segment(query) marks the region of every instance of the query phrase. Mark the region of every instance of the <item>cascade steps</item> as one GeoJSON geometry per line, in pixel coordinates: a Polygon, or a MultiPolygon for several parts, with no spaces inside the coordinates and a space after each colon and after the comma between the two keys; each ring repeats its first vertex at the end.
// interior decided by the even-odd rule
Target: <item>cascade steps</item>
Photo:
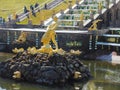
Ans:
{"type": "MultiPolygon", "coordinates": [[[[81,24],[80,21],[81,23],[80,18],[82,11],[84,15],[83,25],[82,26],[84,27],[90,23],[102,14],[106,12],[107,10],[106,1],[104,0],[97,0],[93,2],[91,1],[86,2],[85,0],[81,0],[78,5],[77,3],[76,6],[75,6],[71,9],[70,9],[66,12],[65,13],[60,15],[59,20],[59,24],[58,29],[66,29],[66,27],[71,29],[72,30],[79,29],[81,25],[79,24],[81,24]],[[98,6],[99,1],[100,2],[102,3],[102,7],[101,14],[100,14],[98,6]]],[[[109,8],[111,8],[114,4],[112,0],[110,0],[109,8]]],[[[118,3],[118,1],[115,2],[118,3]]]]}
{"type": "Polygon", "coordinates": [[[120,31],[120,28],[110,28],[108,32],[107,33],[102,35],[98,37],[98,41],[96,43],[98,47],[101,46],[103,47],[106,46],[108,47],[109,50],[111,47],[111,46],[115,48],[113,49],[117,49],[115,50],[119,51],[120,45],[120,33],[117,32],[120,31]]]}

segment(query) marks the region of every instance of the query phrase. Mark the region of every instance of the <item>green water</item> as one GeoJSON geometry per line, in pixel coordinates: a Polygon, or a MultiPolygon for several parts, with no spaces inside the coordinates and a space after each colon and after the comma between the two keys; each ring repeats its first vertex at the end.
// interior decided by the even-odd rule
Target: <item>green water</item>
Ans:
{"type": "MultiPolygon", "coordinates": [[[[54,86],[55,87],[48,86],[38,85],[25,82],[16,82],[12,80],[0,78],[0,90],[120,90],[120,65],[115,65],[108,63],[100,61],[83,61],[83,63],[87,65],[91,73],[94,77],[94,78],[86,83],[85,84],[81,82],[81,83],[79,82],[71,84],[68,84],[63,87],[58,86],[60,87],[54,86]]],[[[13,56],[12,54],[4,53],[0,53],[0,61],[4,61],[4,60],[13,56]]]]}

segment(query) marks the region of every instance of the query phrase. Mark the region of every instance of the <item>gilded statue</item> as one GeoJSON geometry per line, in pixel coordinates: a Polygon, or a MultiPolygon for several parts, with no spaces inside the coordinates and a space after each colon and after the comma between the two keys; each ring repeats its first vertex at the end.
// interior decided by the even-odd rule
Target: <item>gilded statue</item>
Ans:
{"type": "Polygon", "coordinates": [[[80,15],[80,21],[83,21],[84,19],[84,12],[82,11],[80,15]]]}
{"type": "MultiPolygon", "coordinates": [[[[42,45],[40,49],[36,49],[35,47],[30,48],[30,46],[27,50],[28,52],[32,54],[41,53],[48,53],[50,56],[53,52],[57,52],[60,53],[64,51],[61,49],[59,51],[58,46],[58,44],[56,40],[56,32],[55,31],[58,25],[57,23],[58,19],[56,16],[52,18],[54,19],[53,20],[52,24],[51,24],[48,26],[46,31],[43,35],[41,39],[42,44],[43,42],[43,47],[42,45]],[[50,44],[51,40],[55,46],[55,48],[54,50],[50,44]]],[[[26,40],[27,34],[23,32],[22,32],[18,39],[18,40],[15,41],[19,42],[25,42],[26,40]]],[[[19,51],[16,47],[13,51],[14,53],[18,53],[19,51]]],[[[21,52],[21,49],[20,50],[21,52]]]]}
{"type": "Polygon", "coordinates": [[[16,71],[12,74],[14,74],[13,77],[15,79],[20,79],[21,77],[21,72],[20,71],[16,71]]]}
{"type": "Polygon", "coordinates": [[[43,45],[39,50],[38,48],[38,52],[48,53],[52,53],[53,51],[57,51],[58,49],[58,45],[55,39],[56,37],[56,32],[55,31],[58,25],[57,23],[58,19],[56,16],[54,18],[53,16],[53,20],[52,24],[51,24],[48,26],[46,31],[42,37],[41,41],[43,44],[43,45]],[[50,42],[52,41],[55,46],[55,50],[51,47],[50,42]]]}
{"type": "Polygon", "coordinates": [[[99,2],[98,5],[98,10],[102,10],[102,2],[99,2]]]}
{"type": "Polygon", "coordinates": [[[25,32],[21,32],[20,36],[19,37],[16,41],[16,42],[20,43],[24,43],[25,42],[27,37],[27,33],[25,32]]]}
{"type": "Polygon", "coordinates": [[[24,50],[24,48],[18,48],[20,49],[16,48],[12,50],[13,53],[17,53],[25,51],[24,50]]]}
{"type": "Polygon", "coordinates": [[[94,10],[93,10],[91,6],[89,12],[92,13],[93,13],[94,10]]]}
{"type": "Polygon", "coordinates": [[[97,23],[101,21],[103,21],[99,19],[92,22],[94,23],[90,26],[91,27],[87,29],[89,30],[98,30],[97,27],[97,23]]]}
{"type": "Polygon", "coordinates": [[[37,51],[36,47],[28,47],[27,52],[34,55],[35,53],[36,55],[37,51]]]}

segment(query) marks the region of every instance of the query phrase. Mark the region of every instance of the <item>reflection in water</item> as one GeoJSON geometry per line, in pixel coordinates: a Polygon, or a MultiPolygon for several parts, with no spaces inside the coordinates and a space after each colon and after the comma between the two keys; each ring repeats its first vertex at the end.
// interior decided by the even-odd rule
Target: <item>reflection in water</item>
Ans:
{"type": "MultiPolygon", "coordinates": [[[[54,87],[38,85],[24,82],[16,82],[12,80],[4,79],[0,78],[0,90],[120,90],[120,65],[114,65],[114,66],[111,64],[104,62],[92,61],[88,62],[90,61],[84,61],[84,65],[85,63],[88,67],[94,78],[88,82],[86,83],[79,82],[77,83],[65,85],[64,87],[54,87]]],[[[1,54],[0,52],[0,60],[5,60],[7,55],[7,58],[11,57],[13,55],[9,54],[1,54]]]]}
{"type": "Polygon", "coordinates": [[[108,69],[108,67],[106,68],[100,67],[102,68],[96,67],[96,72],[100,72],[104,73],[104,80],[106,80],[106,82],[113,83],[119,83],[120,85],[120,70],[117,66],[115,67],[114,65],[115,69],[113,69],[109,68],[112,67],[112,63],[111,66],[110,65],[108,69]]]}
{"type": "Polygon", "coordinates": [[[94,77],[95,78],[91,80],[86,84],[85,84],[81,90],[120,90],[120,65],[113,66],[112,64],[105,62],[98,62],[94,61],[92,62],[85,62],[83,63],[87,64],[90,70],[94,77]],[[113,85],[114,83],[114,87],[113,85]]]}
{"type": "Polygon", "coordinates": [[[105,74],[105,80],[106,80],[113,83],[114,82],[116,83],[120,83],[120,72],[113,70],[115,71],[108,69],[98,69],[96,70],[100,70],[104,72],[105,74]]]}
{"type": "MultiPolygon", "coordinates": [[[[86,84],[83,86],[82,90],[107,90],[103,88],[105,87],[103,86],[98,86],[102,83],[106,83],[110,84],[108,83],[114,84],[112,83],[117,84],[119,84],[120,86],[120,72],[114,71],[109,69],[97,68],[96,67],[96,72],[100,72],[104,73],[104,75],[103,79],[99,80],[94,80],[96,79],[91,80],[86,84]],[[98,83],[99,83],[99,84],[98,85],[98,83]]],[[[113,90],[118,90],[116,89],[110,89],[113,90]]],[[[94,72],[94,74],[97,74],[95,72],[94,72]]],[[[120,88],[119,87],[119,89],[120,89],[120,88]]],[[[94,76],[95,76],[95,75],[94,75],[94,76]]]]}
{"type": "Polygon", "coordinates": [[[82,90],[96,90],[96,88],[95,84],[92,80],[90,81],[86,84],[83,86],[82,90]]]}
{"type": "Polygon", "coordinates": [[[20,90],[20,84],[18,83],[19,84],[14,83],[13,85],[12,83],[12,90],[20,90]]]}
{"type": "Polygon", "coordinates": [[[0,51],[0,61],[3,61],[7,59],[12,57],[14,54],[6,53],[1,53],[0,51]]]}

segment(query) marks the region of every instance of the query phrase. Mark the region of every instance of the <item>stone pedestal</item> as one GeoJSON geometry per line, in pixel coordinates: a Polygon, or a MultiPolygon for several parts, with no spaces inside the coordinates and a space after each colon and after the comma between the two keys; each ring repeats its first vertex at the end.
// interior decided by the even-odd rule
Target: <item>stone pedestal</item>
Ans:
{"type": "Polygon", "coordinates": [[[79,24],[79,28],[82,29],[83,29],[84,25],[83,27],[83,21],[80,21],[79,24]]]}
{"type": "Polygon", "coordinates": [[[32,20],[28,20],[28,27],[31,28],[33,27],[32,22],[32,20]]]}
{"type": "Polygon", "coordinates": [[[93,21],[94,16],[92,12],[90,14],[90,19],[92,19],[93,21]]]}
{"type": "Polygon", "coordinates": [[[64,10],[60,10],[60,12],[63,16],[64,13],[64,10]]]}
{"type": "Polygon", "coordinates": [[[99,10],[98,8],[98,13],[101,14],[102,14],[102,10],[99,10]]]}
{"type": "Polygon", "coordinates": [[[44,21],[40,21],[40,28],[44,28],[44,21]]]}

